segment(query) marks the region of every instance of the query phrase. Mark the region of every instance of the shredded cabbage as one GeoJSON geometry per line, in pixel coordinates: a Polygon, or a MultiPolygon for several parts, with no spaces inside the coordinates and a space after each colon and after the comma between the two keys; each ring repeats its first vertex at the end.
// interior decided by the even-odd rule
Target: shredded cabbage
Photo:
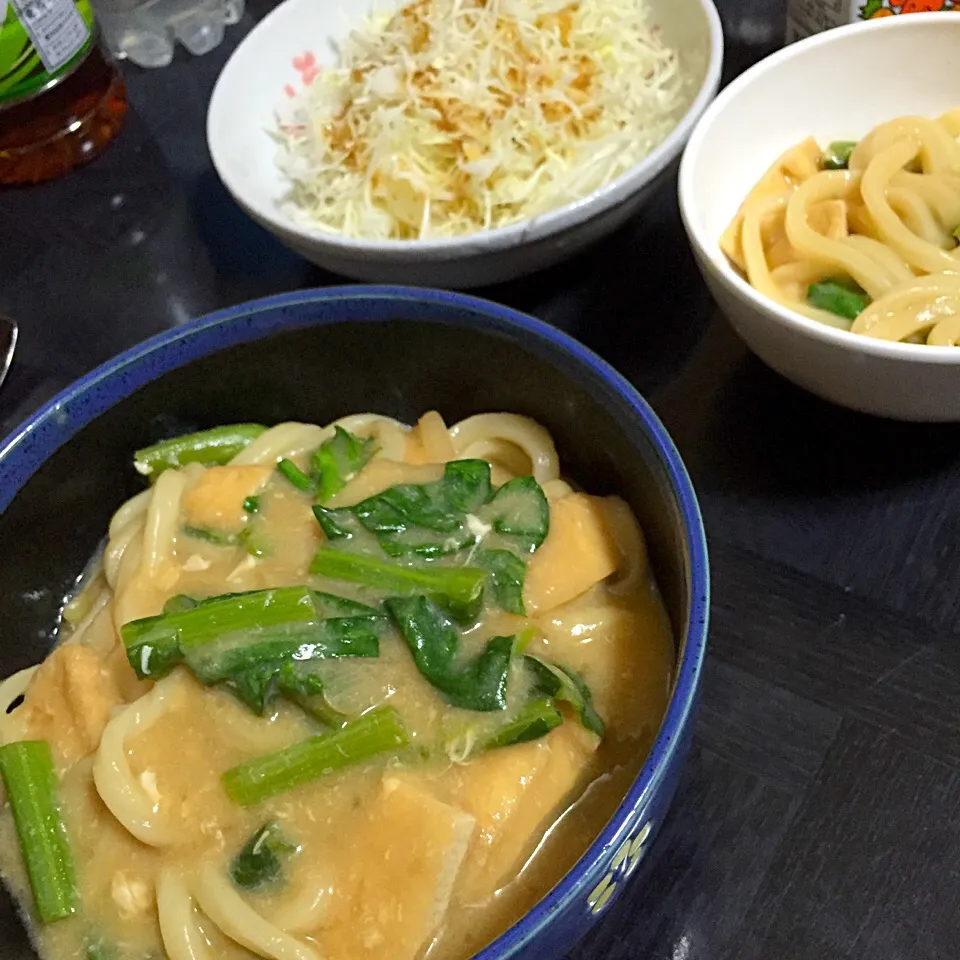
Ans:
{"type": "Polygon", "coordinates": [[[664,45],[641,0],[413,0],[394,13],[376,13],[346,39],[336,68],[323,71],[277,109],[278,166],[291,185],[283,206],[297,221],[337,235],[373,239],[423,239],[455,236],[517,223],[574,201],[610,182],[653,150],[676,124],[688,98],[677,52],[664,45]]]}

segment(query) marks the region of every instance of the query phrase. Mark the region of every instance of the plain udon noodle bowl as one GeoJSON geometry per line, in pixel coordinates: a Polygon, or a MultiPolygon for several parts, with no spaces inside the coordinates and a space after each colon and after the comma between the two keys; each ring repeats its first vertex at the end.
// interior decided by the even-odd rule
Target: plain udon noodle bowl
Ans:
{"type": "Polygon", "coordinates": [[[568,870],[610,816],[645,758],[667,706],[674,662],[674,645],[637,523],[624,501],[582,493],[564,479],[551,437],[538,423],[510,414],[477,415],[450,427],[433,411],[412,428],[374,413],[344,418],[334,424],[231,425],[160,443],[135,454],[135,465],[151,485],[116,511],[101,559],[66,609],[69,633],[43,663],[10,677],[0,689],[0,765],[8,800],[0,816],[0,866],[27,919],[40,954],[49,960],[267,958],[274,960],[464,958],[520,917],[568,870]]]}
{"type": "Polygon", "coordinates": [[[823,150],[811,137],[784,153],[751,191],[721,239],[722,250],[758,291],[803,316],[878,339],[954,347],[960,339],[960,188],[960,108],[935,120],[905,115],[878,126],[857,143],[840,141],[823,150]]]}

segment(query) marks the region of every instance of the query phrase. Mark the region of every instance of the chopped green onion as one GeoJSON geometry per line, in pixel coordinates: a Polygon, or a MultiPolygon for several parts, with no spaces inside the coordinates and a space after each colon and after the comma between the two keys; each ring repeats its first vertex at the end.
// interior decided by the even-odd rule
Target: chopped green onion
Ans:
{"type": "Polygon", "coordinates": [[[277,469],[293,486],[302,491],[312,494],[315,492],[315,483],[313,479],[305,473],[291,460],[284,458],[277,463],[277,469]]]}
{"type": "Polygon", "coordinates": [[[267,822],[252,835],[236,855],[231,864],[230,874],[233,881],[238,887],[248,891],[256,890],[281,878],[282,870],[282,861],[290,855],[297,852],[298,848],[286,841],[278,825],[273,822],[267,822]]]}
{"type": "Polygon", "coordinates": [[[148,477],[152,483],[166,469],[177,468],[189,463],[200,463],[206,465],[221,465],[227,463],[267,429],[264,425],[250,423],[233,424],[169,439],[137,451],[134,456],[134,466],[138,473],[148,477]]]}
{"type": "Polygon", "coordinates": [[[476,615],[482,601],[486,572],[474,567],[441,567],[423,568],[403,566],[365,556],[350,554],[329,548],[320,548],[311,565],[310,572],[314,575],[361,584],[375,589],[404,594],[424,593],[445,603],[458,618],[468,618],[476,615]]]}
{"type": "Polygon", "coordinates": [[[313,737],[277,752],[253,759],[228,770],[222,775],[222,782],[229,797],[238,804],[248,806],[386,752],[395,752],[409,745],[409,739],[395,711],[390,707],[374,710],[348,723],[338,731],[313,737]]]}
{"type": "Polygon", "coordinates": [[[855,320],[863,310],[867,307],[869,302],[866,296],[856,292],[840,281],[833,279],[827,279],[810,285],[808,289],[808,302],[813,306],[849,320],[855,320]]]}
{"type": "Polygon", "coordinates": [[[563,722],[563,718],[550,698],[542,698],[530,702],[513,718],[498,729],[483,742],[481,749],[488,750],[501,748],[541,738],[557,727],[563,722]]]}
{"type": "Polygon", "coordinates": [[[0,747],[0,766],[37,912],[42,922],[49,923],[71,916],[77,911],[79,899],[73,862],[65,826],[60,814],[58,782],[54,771],[52,751],[47,741],[15,741],[0,747]]]}
{"type": "Polygon", "coordinates": [[[261,505],[261,499],[259,495],[251,495],[244,499],[243,504],[244,512],[248,514],[255,514],[259,512],[261,505]]]}
{"type": "Polygon", "coordinates": [[[843,170],[848,169],[850,158],[857,145],[857,141],[836,141],[829,144],[821,163],[822,169],[829,170],[843,170]]]}

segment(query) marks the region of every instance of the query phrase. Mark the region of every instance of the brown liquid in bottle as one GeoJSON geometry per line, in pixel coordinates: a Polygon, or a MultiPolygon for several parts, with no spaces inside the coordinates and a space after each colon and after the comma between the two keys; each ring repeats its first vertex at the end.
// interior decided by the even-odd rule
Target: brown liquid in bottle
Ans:
{"type": "Polygon", "coordinates": [[[127,109],[126,88],[121,74],[116,65],[105,56],[98,44],[94,44],[86,58],[76,69],[45,92],[25,101],[0,107],[0,184],[18,184],[35,183],[57,177],[98,156],[117,134],[122,126],[127,109]]]}

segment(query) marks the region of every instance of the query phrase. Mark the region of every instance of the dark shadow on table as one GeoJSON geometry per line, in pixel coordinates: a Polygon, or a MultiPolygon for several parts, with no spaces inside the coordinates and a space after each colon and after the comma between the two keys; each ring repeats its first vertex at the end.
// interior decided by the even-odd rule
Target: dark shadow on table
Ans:
{"type": "Polygon", "coordinates": [[[818,496],[829,497],[860,491],[867,493],[898,487],[911,480],[933,476],[950,469],[960,458],[960,424],[903,423],[856,412],[813,397],[764,365],[737,343],[732,332],[720,321],[705,342],[712,353],[711,382],[699,378],[700,365],[694,360],[683,377],[669,386],[670,395],[662,411],[669,428],[676,424],[678,443],[701,490],[745,496],[757,495],[781,498],[818,496]],[[716,354],[726,352],[719,366],[716,354]]]}

